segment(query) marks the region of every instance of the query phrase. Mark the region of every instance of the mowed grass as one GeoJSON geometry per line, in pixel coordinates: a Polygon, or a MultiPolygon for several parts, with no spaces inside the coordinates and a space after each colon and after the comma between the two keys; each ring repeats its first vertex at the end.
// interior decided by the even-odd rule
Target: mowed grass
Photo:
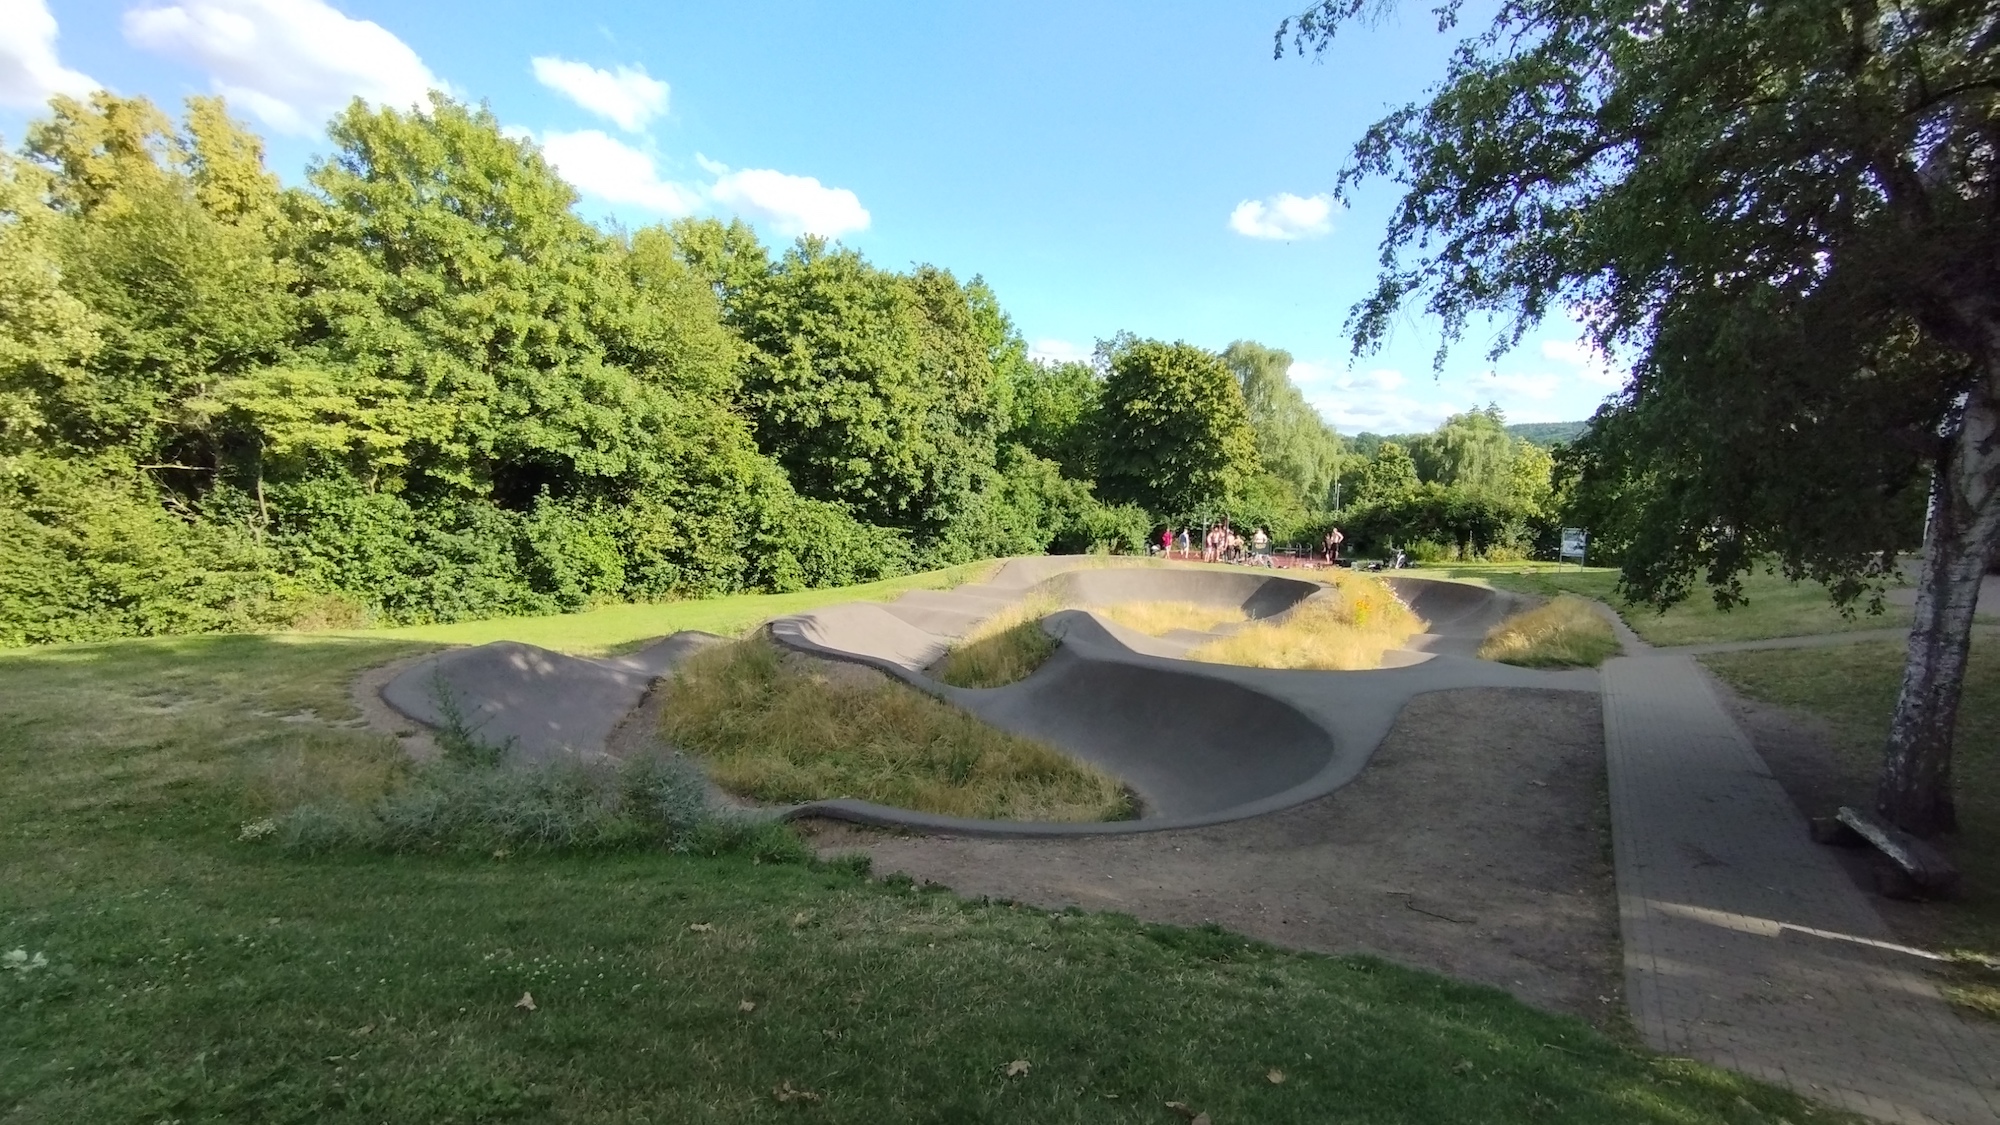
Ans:
{"type": "Polygon", "coordinates": [[[1248,619],[1240,607],[1221,606],[1182,601],[1125,602],[1096,611],[1121,625],[1147,635],[1158,636],[1177,630],[1208,632],[1222,625],[1241,623],[1248,619]]]}
{"type": "Polygon", "coordinates": [[[1742,579],[1748,602],[1727,611],[1717,608],[1707,587],[1698,584],[1687,599],[1663,612],[1627,603],[1616,594],[1617,571],[1609,568],[1583,568],[1550,564],[1497,563],[1493,564],[1456,564],[1436,569],[1450,577],[1479,580],[1496,587],[1548,597],[1569,593],[1610,604],[1642,639],[1658,647],[1809,635],[1908,626],[1911,611],[1906,607],[1886,606],[1883,614],[1870,614],[1863,605],[1847,616],[1833,606],[1824,588],[1814,583],[1795,583],[1771,573],[1753,572],[1742,579]]]}
{"type": "Polygon", "coordinates": [[[1078,821],[1118,819],[1131,815],[1131,800],[1115,778],[1044,744],[999,730],[962,710],[870,669],[784,653],[762,636],[710,647],[682,662],[668,685],[661,732],[667,743],[697,757],[710,777],[729,792],[762,801],[784,803],[847,797],[946,815],[1009,820],[1078,821]]]}
{"type": "Polygon", "coordinates": [[[1398,599],[1387,583],[1367,575],[1339,572],[1329,582],[1327,591],[1310,598],[1278,618],[1253,622],[1233,634],[1190,650],[1188,657],[1196,660],[1258,667],[1336,670],[1364,670],[1378,667],[1385,652],[1401,647],[1424,629],[1424,623],[1398,599]]]}
{"type": "MultiPolygon", "coordinates": [[[[1869,808],[1906,655],[1904,643],[1861,642],[1837,647],[1757,651],[1704,655],[1700,661],[1746,696],[1812,713],[1827,722],[1834,736],[1829,747],[1839,763],[1848,802],[1869,808]]],[[[1967,953],[2000,963],[2000,635],[1977,629],[1964,686],[1955,738],[1954,791],[1961,831],[1937,841],[1964,873],[1962,892],[1956,900],[1932,903],[1925,908],[1942,951],[1967,953]]],[[[1969,962],[1950,974],[1953,999],[1993,1018],[2000,1018],[2000,972],[1969,962]]],[[[1809,810],[1820,816],[1832,810],[1809,810]]]]}
{"type": "Polygon", "coordinates": [[[860,585],[776,594],[744,594],[706,599],[611,605],[563,615],[499,618],[443,624],[342,632],[330,635],[361,638],[380,638],[434,645],[475,645],[501,640],[517,641],[576,655],[611,655],[631,651],[652,640],[678,631],[697,630],[732,636],[772,618],[851,601],[885,601],[912,590],[943,589],[983,580],[1002,565],[1003,560],[990,560],[860,585]]]}
{"type": "Polygon", "coordinates": [[[1621,649],[1611,625],[1589,602],[1572,595],[1561,595],[1541,605],[1508,618],[1490,631],[1477,652],[1479,658],[1528,667],[1595,667],[1621,649]]]}
{"type": "Polygon", "coordinates": [[[426,647],[387,638],[253,636],[147,640],[0,653],[0,951],[23,950],[31,969],[0,971],[0,1120],[11,1122],[720,1122],[816,1121],[1171,1122],[1170,1099],[1225,1123],[1482,1121],[1508,1125],[1843,1120],[1749,1079],[1637,1051],[1499,993],[1368,960],[1281,952],[1217,930],[1146,926],[1116,915],[1053,915],[863,879],[854,868],[644,852],[538,856],[344,854],[304,861],[238,837],[241,825],[304,787],[345,786],[360,797],[394,782],[399,752],[389,739],[357,727],[347,685],[359,670],[426,647]]]}

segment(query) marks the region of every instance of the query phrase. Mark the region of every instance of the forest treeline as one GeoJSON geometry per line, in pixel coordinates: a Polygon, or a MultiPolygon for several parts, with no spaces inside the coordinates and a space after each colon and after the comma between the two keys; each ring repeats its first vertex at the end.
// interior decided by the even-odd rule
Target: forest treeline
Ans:
{"type": "Polygon", "coordinates": [[[261,142],[212,98],[191,98],[179,122],[146,101],[105,95],[56,99],[15,156],[0,154],[0,645],[219,630],[419,622],[576,609],[589,604],[854,583],[983,557],[1048,551],[1139,550],[1160,525],[1225,517],[1288,537],[1316,535],[1346,477],[1345,511],[1363,532],[1480,552],[1531,549],[1551,509],[1548,454],[1504,433],[1497,410],[1460,416],[1425,438],[1360,455],[1345,447],[1287,378],[1288,355],[1243,341],[1222,352],[1122,335],[1101,342],[1093,363],[1036,364],[988,285],[929,266],[885,271],[851,250],[809,238],[774,250],[741,223],[694,218],[634,231],[603,231],[574,214],[575,196],[529,141],[506,137],[490,113],[436,95],[426,113],[352,106],[329,126],[332,151],[290,190],[264,168],[261,142]]]}

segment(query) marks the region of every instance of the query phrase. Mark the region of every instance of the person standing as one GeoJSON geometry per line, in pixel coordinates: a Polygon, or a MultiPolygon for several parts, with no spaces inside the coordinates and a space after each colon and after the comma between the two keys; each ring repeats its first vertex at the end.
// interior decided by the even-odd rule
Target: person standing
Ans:
{"type": "Polygon", "coordinates": [[[1251,538],[1252,560],[1255,564],[1268,567],[1272,565],[1269,549],[1271,541],[1266,529],[1260,526],[1254,532],[1251,538]]]}
{"type": "Polygon", "coordinates": [[[1160,538],[1160,548],[1162,556],[1170,558],[1172,554],[1174,536],[1173,529],[1170,526],[1163,528],[1160,538]]]}
{"type": "Polygon", "coordinates": [[[1339,546],[1344,540],[1344,536],[1337,526],[1330,529],[1325,537],[1325,551],[1327,560],[1330,565],[1338,565],[1338,554],[1339,546]]]}
{"type": "Polygon", "coordinates": [[[1179,530],[1178,541],[1180,556],[1184,559],[1190,558],[1191,537],[1189,528],[1184,527],[1179,530]]]}

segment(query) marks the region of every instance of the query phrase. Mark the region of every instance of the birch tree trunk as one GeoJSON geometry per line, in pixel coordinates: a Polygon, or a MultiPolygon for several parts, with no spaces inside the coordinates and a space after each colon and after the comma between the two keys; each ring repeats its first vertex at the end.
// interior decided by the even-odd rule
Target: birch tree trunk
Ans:
{"type": "Polygon", "coordinates": [[[1876,810],[1894,824],[1920,837],[1956,829],[1951,768],[1954,733],[1980,583],[2000,541],[2000,410],[1993,391],[1995,353],[1989,352],[1989,364],[1967,397],[1959,426],[1933,476],[1930,514],[1906,664],[1878,784],[1876,810]]]}

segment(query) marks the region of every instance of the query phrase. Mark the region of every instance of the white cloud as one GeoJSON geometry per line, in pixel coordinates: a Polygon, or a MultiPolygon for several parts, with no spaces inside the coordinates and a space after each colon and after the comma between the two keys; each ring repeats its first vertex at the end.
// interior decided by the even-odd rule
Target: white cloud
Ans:
{"type": "Polygon", "coordinates": [[[1238,204],[1229,218],[1230,229],[1247,237],[1271,240],[1290,240],[1321,237],[1331,232],[1335,202],[1332,196],[1325,193],[1302,197],[1289,193],[1280,193],[1263,200],[1246,200],[1238,204]]]}
{"type": "Polygon", "coordinates": [[[871,218],[852,190],[825,187],[817,178],[791,175],[767,169],[744,169],[730,172],[723,166],[709,161],[704,166],[719,175],[709,192],[715,201],[751,219],[768,222],[775,231],[788,237],[806,233],[834,239],[846,233],[868,229],[871,218]]]}
{"type": "Polygon", "coordinates": [[[1485,377],[1485,383],[1491,388],[1495,398],[1505,404],[1506,400],[1524,398],[1538,401],[1553,398],[1562,384],[1560,376],[1549,373],[1524,374],[1520,373],[1502,374],[1489,372],[1485,377]]]}
{"type": "Polygon", "coordinates": [[[568,182],[584,193],[615,204],[624,204],[671,217],[691,214],[702,205],[702,194],[694,187],[661,178],[651,156],[595,129],[569,133],[551,132],[541,139],[544,156],[568,182]]]}
{"type": "Polygon", "coordinates": [[[1058,339],[1044,338],[1032,342],[1028,348],[1028,357],[1034,361],[1055,364],[1090,361],[1094,352],[1092,348],[1058,339]]]}
{"type": "Polygon", "coordinates": [[[0,0],[0,105],[28,109],[39,109],[55,94],[65,94],[81,98],[101,85],[85,74],[60,65],[56,49],[59,26],[43,0],[0,0]]]}
{"type": "Polygon", "coordinates": [[[1408,433],[1431,431],[1449,415],[1463,411],[1464,407],[1444,399],[1429,399],[1401,391],[1407,378],[1397,369],[1381,368],[1359,373],[1324,363],[1298,361],[1287,372],[1308,400],[1332,426],[1343,432],[1408,433]]]}
{"type": "Polygon", "coordinates": [[[127,11],[123,23],[124,36],[132,45],[207,69],[215,89],[278,131],[309,136],[353,97],[400,108],[424,104],[428,90],[445,87],[406,43],[374,22],[350,18],[320,0],[180,0],[176,3],[127,11]]]}
{"type": "Polygon", "coordinates": [[[1586,383],[1612,389],[1622,388],[1626,380],[1626,372],[1614,368],[1610,357],[1590,343],[1579,340],[1548,339],[1541,342],[1540,351],[1545,358],[1561,363],[1574,369],[1577,378],[1586,383]]]}
{"type": "Polygon", "coordinates": [[[580,106],[613,122],[627,132],[640,132],[651,118],[666,113],[669,97],[668,83],[647,76],[643,67],[618,66],[615,71],[607,71],[557,57],[536,57],[531,60],[534,77],[543,85],[562,94],[580,106]]]}

